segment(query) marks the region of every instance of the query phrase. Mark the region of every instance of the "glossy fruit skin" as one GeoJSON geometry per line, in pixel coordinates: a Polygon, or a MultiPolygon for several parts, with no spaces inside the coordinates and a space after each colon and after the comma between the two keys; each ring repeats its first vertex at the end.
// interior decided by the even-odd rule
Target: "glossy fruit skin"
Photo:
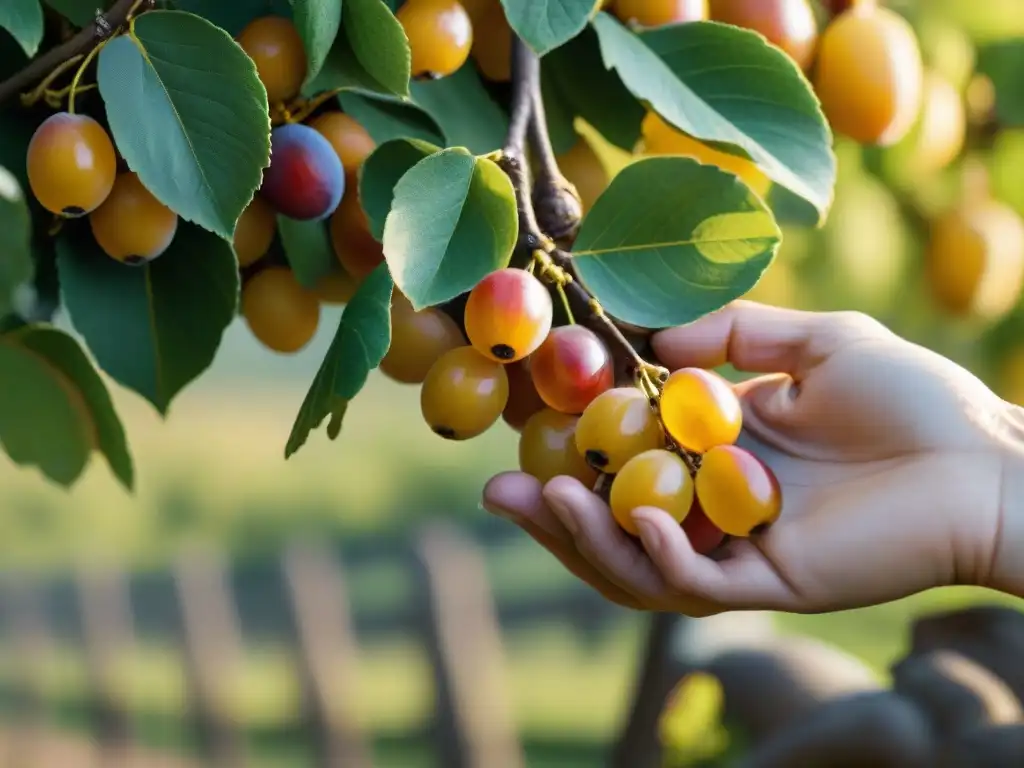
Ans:
{"type": "Polygon", "coordinates": [[[359,283],[384,261],[383,247],[371,234],[367,217],[359,201],[357,188],[351,186],[329,221],[329,232],[333,248],[340,265],[359,283]]]}
{"type": "Polygon", "coordinates": [[[341,112],[331,111],[320,115],[307,124],[326,138],[338,155],[348,179],[348,184],[353,186],[357,172],[368,155],[374,151],[376,144],[365,128],[350,116],[341,112]]]}
{"type": "Polygon", "coordinates": [[[269,249],[277,229],[276,211],[262,198],[256,195],[240,216],[234,232],[233,245],[241,268],[250,266],[264,256],[269,249]]]}
{"type": "Polygon", "coordinates": [[[717,549],[725,541],[726,535],[709,520],[704,512],[699,500],[695,495],[692,508],[682,524],[682,528],[695,552],[699,554],[706,555],[717,549]]]}
{"type": "Polygon", "coordinates": [[[710,521],[726,534],[738,537],[748,537],[757,529],[778,519],[781,512],[782,498],[780,486],[772,470],[747,450],[731,445],[721,445],[707,452],[703,457],[695,480],[696,492],[702,508],[710,521]]]}
{"type": "Polygon", "coordinates": [[[564,413],[581,414],[594,399],[615,385],[612,360],[608,349],[592,331],[582,325],[569,325],[553,328],[544,342],[530,358],[531,375],[538,394],[548,407],[564,413]]]}
{"type": "Polygon", "coordinates": [[[704,144],[677,130],[654,111],[648,111],[642,122],[643,153],[653,155],[674,155],[690,157],[703,164],[712,165],[737,176],[756,193],[762,197],[766,195],[772,183],[770,179],[750,160],[720,151],[704,144]]]}
{"type": "Polygon", "coordinates": [[[919,120],[914,130],[913,149],[910,162],[914,171],[919,174],[932,174],[950,165],[960,154],[964,146],[966,137],[966,109],[960,93],[948,80],[933,72],[927,72],[925,78],[923,105],[919,120]]]}
{"type": "Polygon", "coordinates": [[[634,23],[642,27],[654,27],[678,23],[708,20],[708,0],[614,0],[613,13],[625,24],[634,23]]]}
{"type": "Polygon", "coordinates": [[[443,354],[458,347],[465,346],[466,342],[460,329],[451,317],[438,308],[427,308],[419,312],[414,311],[411,305],[403,295],[397,292],[393,295],[391,309],[392,335],[391,345],[380,365],[381,371],[390,378],[398,382],[411,384],[423,382],[432,367],[443,354]]]}
{"type": "Polygon", "coordinates": [[[295,123],[278,126],[271,133],[271,163],[265,171],[259,194],[278,212],[296,220],[323,220],[337,209],[345,191],[346,179],[340,159],[332,146],[324,136],[309,126],[295,123]]]}
{"type": "Polygon", "coordinates": [[[353,297],[358,287],[354,279],[342,270],[338,269],[320,277],[312,291],[322,304],[341,305],[347,304],[353,297]]]}
{"type": "Polygon", "coordinates": [[[808,70],[813,60],[818,34],[817,20],[808,0],[709,0],[711,20],[755,30],[790,55],[802,69],[808,70]]]}
{"type": "Polygon", "coordinates": [[[655,507],[663,510],[680,523],[687,517],[692,507],[695,492],[693,479],[686,465],[680,457],[666,450],[654,449],[637,455],[627,462],[613,480],[610,493],[610,504],[613,516],[623,530],[634,536],[640,535],[632,518],[632,512],[639,507],[655,507]]]}
{"type": "Polygon", "coordinates": [[[543,484],[558,476],[571,476],[590,488],[594,487],[599,474],[586,463],[575,448],[575,433],[578,417],[548,409],[544,409],[532,415],[523,428],[519,443],[519,464],[521,471],[534,477],[543,484]]]}
{"type": "Polygon", "coordinates": [[[896,143],[906,136],[916,120],[921,106],[923,86],[923,61],[914,30],[902,16],[885,7],[867,4],[854,7],[837,17],[826,27],[820,39],[813,82],[824,111],[834,130],[864,144],[886,146],[896,143]]]}
{"type": "Polygon", "coordinates": [[[1005,316],[1016,305],[1024,285],[1024,223],[1012,207],[991,199],[978,201],[949,211],[933,222],[926,257],[926,274],[936,302],[946,311],[957,316],[971,316],[989,321],[995,321],[1005,316]]]}
{"type": "Polygon", "coordinates": [[[468,59],[473,41],[473,30],[470,18],[464,7],[456,0],[409,0],[396,12],[396,17],[403,27],[409,42],[411,57],[411,73],[413,77],[434,79],[447,76],[458,70],[468,59]]]}
{"type": "Polygon", "coordinates": [[[494,82],[508,82],[511,78],[511,60],[512,32],[507,20],[502,6],[498,0],[494,0],[485,5],[476,16],[469,8],[473,31],[473,41],[471,49],[471,55],[483,77],[494,82]]]}
{"type": "Polygon", "coordinates": [[[510,392],[508,402],[502,414],[503,419],[514,431],[521,432],[529,418],[547,407],[537,392],[533,382],[529,366],[529,359],[518,362],[506,365],[506,372],[508,376],[510,392]]]}
{"type": "Polygon", "coordinates": [[[579,453],[595,468],[609,474],[616,474],[627,461],[643,452],[665,447],[664,433],[647,397],[637,387],[620,387],[608,390],[597,397],[586,409],[580,419],[576,432],[576,442],[579,453]]]}
{"type": "Polygon", "coordinates": [[[110,194],[101,206],[89,215],[90,226],[95,240],[106,253],[117,261],[133,265],[143,264],[156,258],[165,252],[173,240],[178,226],[178,215],[157,200],[133,171],[119,174],[110,194]]]}
{"type": "Polygon", "coordinates": [[[282,17],[268,16],[252,20],[237,37],[237,42],[255,63],[258,75],[267,92],[268,101],[272,106],[289,100],[298,94],[307,73],[307,60],[302,39],[292,22],[282,17]]]}
{"type": "Polygon", "coordinates": [[[565,178],[574,185],[580,196],[584,213],[589,211],[597,199],[606,189],[610,181],[608,172],[587,140],[581,138],[569,150],[557,157],[558,166],[565,178]]]}
{"type": "Polygon", "coordinates": [[[450,440],[467,440],[481,435],[498,420],[508,400],[508,379],[503,366],[479,354],[472,346],[467,345],[450,350],[440,357],[428,373],[421,389],[421,411],[426,422],[437,435],[450,440]]]}
{"type": "Polygon", "coordinates": [[[84,115],[61,112],[50,116],[37,128],[28,145],[26,162],[29,184],[35,197],[47,211],[69,218],[77,218],[93,211],[100,206],[111,192],[117,173],[117,158],[114,146],[106,130],[93,118],[84,115]]]}
{"type": "Polygon", "coordinates": [[[243,287],[241,297],[241,312],[253,335],[268,349],[283,354],[292,354],[298,352],[310,342],[316,333],[320,316],[320,304],[314,295],[299,284],[291,270],[284,267],[269,266],[248,279],[243,287]]]}
{"type": "Polygon", "coordinates": [[[553,304],[547,288],[535,277],[523,269],[505,268],[491,273],[483,278],[471,291],[465,307],[464,320],[468,339],[480,353],[498,362],[509,363],[521,360],[536,351],[551,330],[553,315],[553,304]]]}
{"type": "Polygon", "coordinates": [[[682,447],[694,452],[703,453],[716,446],[734,443],[740,435],[742,424],[742,410],[739,400],[727,381],[713,372],[697,368],[683,368],[672,373],[664,385],[660,400],[660,411],[663,424],[671,437],[682,447]]]}

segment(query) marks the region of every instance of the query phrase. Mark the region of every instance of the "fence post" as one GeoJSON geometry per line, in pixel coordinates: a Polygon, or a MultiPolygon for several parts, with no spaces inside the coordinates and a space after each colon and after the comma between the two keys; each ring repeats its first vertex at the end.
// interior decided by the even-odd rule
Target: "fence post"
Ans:
{"type": "Polygon", "coordinates": [[[447,768],[523,768],[525,761],[521,744],[517,735],[504,678],[504,654],[499,625],[483,559],[478,547],[449,526],[438,525],[423,532],[415,542],[413,564],[421,590],[418,624],[432,663],[437,701],[434,728],[439,764],[447,768]]]}
{"type": "Polygon", "coordinates": [[[232,676],[238,673],[242,654],[241,634],[224,565],[216,555],[205,552],[194,552],[178,560],[175,567],[175,577],[181,611],[186,674],[195,725],[204,754],[216,768],[243,768],[246,764],[245,737],[233,710],[236,700],[227,695],[234,683],[232,676]]]}
{"type": "Polygon", "coordinates": [[[353,630],[343,572],[328,548],[308,542],[292,544],[285,553],[282,563],[299,646],[299,669],[307,724],[316,742],[317,764],[322,768],[372,768],[372,750],[352,707],[351,687],[358,676],[358,646],[353,630]]]}
{"type": "Polygon", "coordinates": [[[132,718],[125,701],[124,691],[119,684],[117,665],[132,646],[134,633],[127,579],[115,568],[89,567],[77,572],[77,582],[84,647],[90,682],[95,735],[101,753],[101,765],[125,765],[134,747],[132,718]]]}

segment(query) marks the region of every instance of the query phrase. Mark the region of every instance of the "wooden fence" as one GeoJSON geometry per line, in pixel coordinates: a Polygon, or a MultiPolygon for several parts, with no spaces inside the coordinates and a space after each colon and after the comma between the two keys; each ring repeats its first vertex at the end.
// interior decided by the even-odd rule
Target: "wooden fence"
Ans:
{"type": "MultiPolygon", "coordinates": [[[[45,662],[55,637],[38,583],[8,575],[1,584],[2,620],[17,670],[25,673],[17,680],[12,718],[0,730],[0,765],[15,768],[194,768],[200,765],[241,768],[252,765],[243,727],[232,717],[232,674],[243,658],[243,633],[226,563],[209,551],[190,551],[172,569],[190,721],[198,746],[196,758],[173,758],[142,748],[134,717],[118,690],[118,661],[137,643],[130,578],[114,569],[85,568],[72,579],[88,678],[91,738],[76,740],[46,728],[44,697],[28,671],[45,662]]],[[[438,767],[447,768],[526,768],[524,748],[512,716],[506,682],[501,622],[484,564],[483,549],[453,527],[435,526],[420,533],[407,549],[406,563],[417,589],[409,624],[430,659],[435,700],[427,736],[438,767]]],[[[372,768],[375,764],[373,738],[361,724],[349,685],[356,676],[360,654],[342,562],[333,550],[315,541],[296,541],[281,556],[280,575],[297,652],[303,728],[314,751],[317,768],[372,768]]],[[[656,718],[673,679],[667,674],[668,638],[679,618],[656,617],[651,626],[629,719],[607,761],[612,768],[656,768],[659,759],[655,736],[656,718]]],[[[552,615],[565,615],[566,603],[548,606],[552,615]]]]}

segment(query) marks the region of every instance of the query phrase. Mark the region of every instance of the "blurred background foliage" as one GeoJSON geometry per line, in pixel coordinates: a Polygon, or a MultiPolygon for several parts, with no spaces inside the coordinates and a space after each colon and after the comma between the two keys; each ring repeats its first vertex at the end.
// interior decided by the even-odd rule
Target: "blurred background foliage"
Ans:
{"type": "MultiPolygon", "coordinates": [[[[114,563],[134,574],[160,574],[179,553],[194,545],[216,546],[240,564],[270,562],[290,537],[307,534],[358,550],[362,543],[403,537],[433,518],[504,533],[486,559],[499,601],[583,589],[537,546],[478,508],[480,489],[488,476],[516,465],[516,435],[502,422],[472,444],[436,440],[420,417],[417,392],[374,373],[336,443],[314,438],[302,453],[286,463],[282,453],[291,423],[333,333],[335,316],[325,316],[317,340],[296,357],[281,358],[263,350],[239,322],[229,330],[214,368],[177,400],[166,423],[142,400],[112,386],[141,470],[137,494],[128,496],[98,463],[70,494],[48,485],[35,472],[0,463],[0,555],[5,567],[56,578],[92,561],[114,563]]],[[[968,366],[1007,399],[1024,404],[1024,306],[988,317],[952,313],[940,303],[926,273],[932,222],[988,187],[992,196],[1024,216],[1024,128],[979,136],[995,107],[991,84],[977,71],[987,45],[1024,35],[1024,7],[1019,0],[896,0],[888,4],[913,20],[930,71],[942,78],[955,98],[929,130],[953,130],[957,103],[973,122],[966,130],[974,148],[948,164],[920,153],[921,126],[895,147],[872,150],[838,138],[839,176],[832,216],[820,232],[787,225],[779,258],[749,297],[763,302],[815,310],[857,309],[875,315],[899,333],[968,366]]],[[[599,745],[611,741],[625,713],[644,617],[622,612],[599,632],[579,633],[569,624],[542,625],[507,633],[510,690],[517,719],[526,734],[573,734],[599,745]]],[[[428,669],[422,651],[410,637],[366,643],[357,685],[361,716],[378,731],[400,731],[425,721],[430,705],[428,669]]],[[[929,607],[977,600],[980,592],[955,588],[872,609],[821,616],[774,616],[782,630],[819,636],[859,655],[880,669],[901,652],[909,617],[929,607]]],[[[295,719],[297,689],[289,650],[272,636],[250,643],[237,694],[245,722],[259,733],[285,733],[295,719]]],[[[151,635],[127,661],[130,698],[149,716],[153,741],[176,742],[181,736],[182,680],[180,661],[164,638],[151,635]]],[[[349,569],[355,613],[366,614],[414,599],[403,569],[373,564],[349,569]]],[[[54,708],[71,720],[85,688],[85,665],[70,641],[46,672],[54,708]]],[[[630,160],[582,124],[576,126],[612,175],[630,160]]],[[[1,654],[0,685],[13,673],[10,654],[1,654]]],[[[280,765],[288,745],[267,750],[268,765],[280,765]]],[[[395,765],[414,765],[408,754],[395,765]]]]}

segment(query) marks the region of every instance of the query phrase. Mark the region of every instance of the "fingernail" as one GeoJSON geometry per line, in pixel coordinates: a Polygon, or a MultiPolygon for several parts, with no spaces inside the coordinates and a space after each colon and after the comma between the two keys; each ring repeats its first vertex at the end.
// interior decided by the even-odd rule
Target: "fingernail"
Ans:
{"type": "Polygon", "coordinates": [[[633,520],[640,534],[641,539],[646,549],[650,552],[660,550],[662,546],[663,542],[661,534],[658,528],[645,518],[634,517],[633,520]]]}
{"type": "Polygon", "coordinates": [[[575,536],[579,533],[579,522],[572,510],[567,507],[561,500],[548,498],[547,500],[549,505],[556,513],[559,519],[572,535],[575,536]]]}
{"type": "Polygon", "coordinates": [[[478,506],[480,509],[498,517],[514,522],[518,522],[519,517],[516,513],[502,507],[484,502],[481,502],[478,506]]]}

